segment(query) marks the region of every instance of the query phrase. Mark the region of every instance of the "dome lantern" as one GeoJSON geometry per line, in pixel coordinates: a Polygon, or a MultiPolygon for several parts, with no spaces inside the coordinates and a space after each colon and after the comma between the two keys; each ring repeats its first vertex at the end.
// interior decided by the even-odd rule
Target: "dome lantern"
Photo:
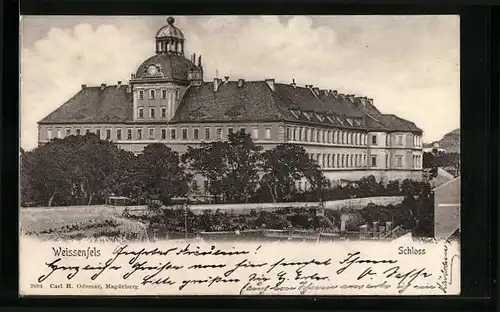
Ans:
{"type": "Polygon", "coordinates": [[[175,19],[171,16],[167,18],[167,25],[166,25],[159,29],[156,35],[156,54],[171,54],[184,55],[184,36],[181,30],[174,25],[175,19]]]}

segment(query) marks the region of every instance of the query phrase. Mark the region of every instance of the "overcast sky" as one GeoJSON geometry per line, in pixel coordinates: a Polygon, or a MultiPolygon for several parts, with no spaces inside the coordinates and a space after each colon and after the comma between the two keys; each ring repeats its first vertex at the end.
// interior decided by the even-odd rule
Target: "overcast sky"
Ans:
{"type": "MultiPolygon", "coordinates": [[[[233,79],[261,80],[274,77],[277,83],[290,83],[294,78],[299,85],[311,84],[321,88],[373,98],[376,106],[384,113],[391,113],[413,121],[424,130],[424,142],[438,140],[446,133],[459,127],[460,112],[459,75],[459,16],[204,16],[176,17],[175,25],[182,30],[186,39],[185,50],[187,59],[192,53],[201,54],[206,82],[214,79],[217,69],[219,77],[229,76],[233,79]]],[[[116,84],[117,80],[128,81],[142,61],[155,53],[155,32],[166,23],[166,16],[112,17],[69,16],[24,16],[21,22],[21,147],[31,149],[37,145],[37,122],[61,105],[78,91],[82,85],[116,84]]]]}

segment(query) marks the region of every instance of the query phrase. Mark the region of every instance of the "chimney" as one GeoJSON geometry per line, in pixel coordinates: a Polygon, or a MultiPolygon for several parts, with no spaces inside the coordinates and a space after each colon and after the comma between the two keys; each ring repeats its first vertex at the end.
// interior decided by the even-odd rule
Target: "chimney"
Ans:
{"type": "Polygon", "coordinates": [[[201,67],[202,65],[201,58],[201,54],[198,58],[198,66],[201,67]]]}
{"type": "Polygon", "coordinates": [[[131,85],[128,85],[127,88],[127,93],[131,93],[132,91],[131,85]]]}
{"type": "Polygon", "coordinates": [[[317,87],[316,87],[312,88],[312,89],[316,95],[319,95],[319,88],[317,87]]]}
{"type": "Polygon", "coordinates": [[[244,79],[238,79],[238,87],[242,87],[244,83],[244,79]]]}
{"type": "Polygon", "coordinates": [[[367,102],[371,105],[373,105],[373,99],[371,98],[367,98],[367,102]]]}
{"type": "Polygon", "coordinates": [[[104,90],[106,86],[106,84],[102,83],[101,86],[101,90],[104,90]]]}
{"type": "Polygon", "coordinates": [[[336,97],[338,95],[338,91],[337,90],[333,90],[331,91],[332,95],[336,97]]]}
{"type": "Polygon", "coordinates": [[[81,87],[83,89],[84,89],[88,86],[86,84],[82,84],[81,87]]]}
{"type": "Polygon", "coordinates": [[[121,87],[122,83],[122,81],[118,81],[117,84],[117,89],[121,87]]]}
{"type": "Polygon", "coordinates": [[[131,79],[135,79],[135,74],[133,73],[131,73],[131,79]]]}
{"type": "Polygon", "coordinates": [[[229,82],[229,78],[231,77],[228,76],[223,77],[225,78],[225,83],[228,83],[229,82]]]}
{"type": "Polygon", "coordinates": [[[275,79],[266,79],[265,81],[268,85],[272,91],[275,91],[275,79]]]}
{"type": "Polygon", "coordinates": [[[295,88],[296,88],[296,84],[295,79],[293,79],[291,85],[292,86],[295,88]]]}
{"type": "Polygon", "coordinates": [[[214,78],[213,87],[214,92],[217,92],[219,87],[219,80],[218,78],[214,78]]]}
{"type": "Polygon", "coordinates": [[[343,99],[345,99],[346,96],[342,93],[338,93],[338,96],[343,99]]]}
{"type": "Polygon", "coordinates": [[[195,64],[196,59],[196,55],[197,54],[193,53],[193,58],[192,63],[195,64]]]}
{"type": "Polygon", "coordinates": [[[323,95],[328,96],[330,91],[328,90],[320,90],[325,94],[323,95]]]}

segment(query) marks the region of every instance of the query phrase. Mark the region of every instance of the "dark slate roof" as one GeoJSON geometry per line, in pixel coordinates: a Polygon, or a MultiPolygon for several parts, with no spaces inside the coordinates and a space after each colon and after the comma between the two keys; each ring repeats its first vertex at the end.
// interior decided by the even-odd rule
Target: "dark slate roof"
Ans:
{"type": "MultiPolygon", "coordinates": [[[[246,81],[239,87],[237,81],[231,81],[225,82],[219,81],[219,89],[214,91],[214,82],[204,82],[198,86],[189,86],[184,95],[171,123],[196,122],[214,122],[237,121],[253,122],[266,121],[287,121],[296,123],[348,128],[369,129],[384,131],[403,131],[422,132],[414,123],[390,114],[382,114],[365,98],[336,94],[332,92],[314,90],[310,88],[298,87],[281,84],[275,84],[274,92],[265,81],[246,81]]],[[[115,86],[107,86],[102,91],[100,87],[87,87],[82,89],[62,106],[42,120],[40,123],[78,123],[133,122],[132,94],[127,92],[127,86],[123,85],[119,88],[115,86]]]]}
{"type": "Polygon", "coordinates": [[[100,87],[87,87],[83,88],[61,106],[38,123],[112,123],[130,121],[133,119],[133,104],[132,93],[127,92],[127,85],[122,85],[118,88],[115,84],[114,86],[105,86],[102,91],[100,87]]]}
{"type": "Polygon", "coordinates": [[[244,82],[242,87],[238,87],[238,82],[234,81],[221,82],[217,91],[214,91],[214,82],[205,82],[198,86],[190,86],[185,93],[172,122],[218,121],[269,121],[282,120],[283,116],[274,103],[274,98],[272,92],[264,81],[252,81],[244,82]]]}
{"type": "Polygon", "coordinates": [[[200,70],[197,66],[183,56],[174,54],[158,54],[151,57],[146,60],[139,66],[135,77],[136,79],[143,78],[147,78],[147,70],[150,65],[154,65],[158,67],[161,74],[161,78],[187,81],[188,77],[188,73],[192,70],[200,70]]]}

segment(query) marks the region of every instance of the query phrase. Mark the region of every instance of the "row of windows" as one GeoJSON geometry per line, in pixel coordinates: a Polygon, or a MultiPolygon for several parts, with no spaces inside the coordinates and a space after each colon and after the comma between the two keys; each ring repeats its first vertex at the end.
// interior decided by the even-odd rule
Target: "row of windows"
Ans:
{"type": "MultiPolygon", "coordinates": [[[[156,118],[156,109],[154,108],[150,108],[149,111],[149,118],[154,119],[156,118]]],[[[137,116],[139,118],[144,118],[144,109],[143,107],[139,107],[138,109],[137,116]]],[[[162,107],[160,110],[161,114],[161,118],[166,118],[167,111],[166,107],[162,107]]]]}
{"type": "MultiPolygon", "coordinates": [[[[221,140],[234,131],[234,128],[227,128],[227,133],[225,137],[223,129],[222,127],[215,128],[215,138],[212,134],[212,128],[205,127],[202,135],[199,128],[192,128],[190,132],[188,128],[182,128],[179,135],[176,129],[160,129],[161,139],[167,140],[165,139],[175,140],[179,139],[186,140],[210,140],[212,139],[221,140]]],[[[137,129],[128,128],[124,134],[121,129],[116,129],[116,136],[112,139],[112,133],[111,129],[105,129],[105,139],[109,140],[114,139],[119,140],[140,140],[145,139],[142,127],[137,129]]],[[[155,130],[154,128],[148,128],[148,139],[156,139],[155,130]]],[[[269,140],[271,139],[271,128],[264,128],[264,139],[269,140]]],[[[260,129],[258,128],[252,128],[252,135],[254,139],[259,139],[260,129]]],[[[47,131],[47,139],[52,139],[53,137],[52,129],[48,128],[47,131]]],[[[62,131],[64,130],[58,128],[56,131],[56,138],[62,138],[62,131]]],[[[71,128],[65,128],[65,135],[67,136],[71,135],[71,128]]],[[[81,129],[76,128],[75,131],[75,135],[82,135],[81,129]]],[[[96,129],[95,132],[101,138],[101,129],[96,129]]],[[[90,128],[85,128],[85,135],[91,132],[90,128]]],[[[244,127],[239,129],[245,131],[244,127]]]]}
{"type": "MultiPolygon", "coordinates": [[[[158,98],[157,97],[157,90],[155,89],[151,89],[147,90],[139,90],[138,93],[138,99],[143,100],[145,97],[145,91],[149,95],[149,99],[153,100],[158,98]]],[[[168,96],[172,97],[175,95],[175,99],[178,100],[180,99],[180,90],[178,89],[175,90],[175,94],[174,93],[170,93],[165,89],[161,89],[163,90],[160,90],[161,99],[167,99],[168,96]]]]}
{"type": "Polygon", "coordinates": [[[312,160],[316,161],[321,168],[359,168],[366,167],[366,160],[367,156],[363,154],[328,154],[312,153],[308,155],[312,160]]]}
{"type": "Polygon", "coordinates": [[[286,132],[285,139],[291,141],[316,142],[321,143],[346,144],[350,145],[367,146],[367,135],[362,133],[346,132],[347,131],[328,130],[303,127],[287,127],[286,132]]]}

